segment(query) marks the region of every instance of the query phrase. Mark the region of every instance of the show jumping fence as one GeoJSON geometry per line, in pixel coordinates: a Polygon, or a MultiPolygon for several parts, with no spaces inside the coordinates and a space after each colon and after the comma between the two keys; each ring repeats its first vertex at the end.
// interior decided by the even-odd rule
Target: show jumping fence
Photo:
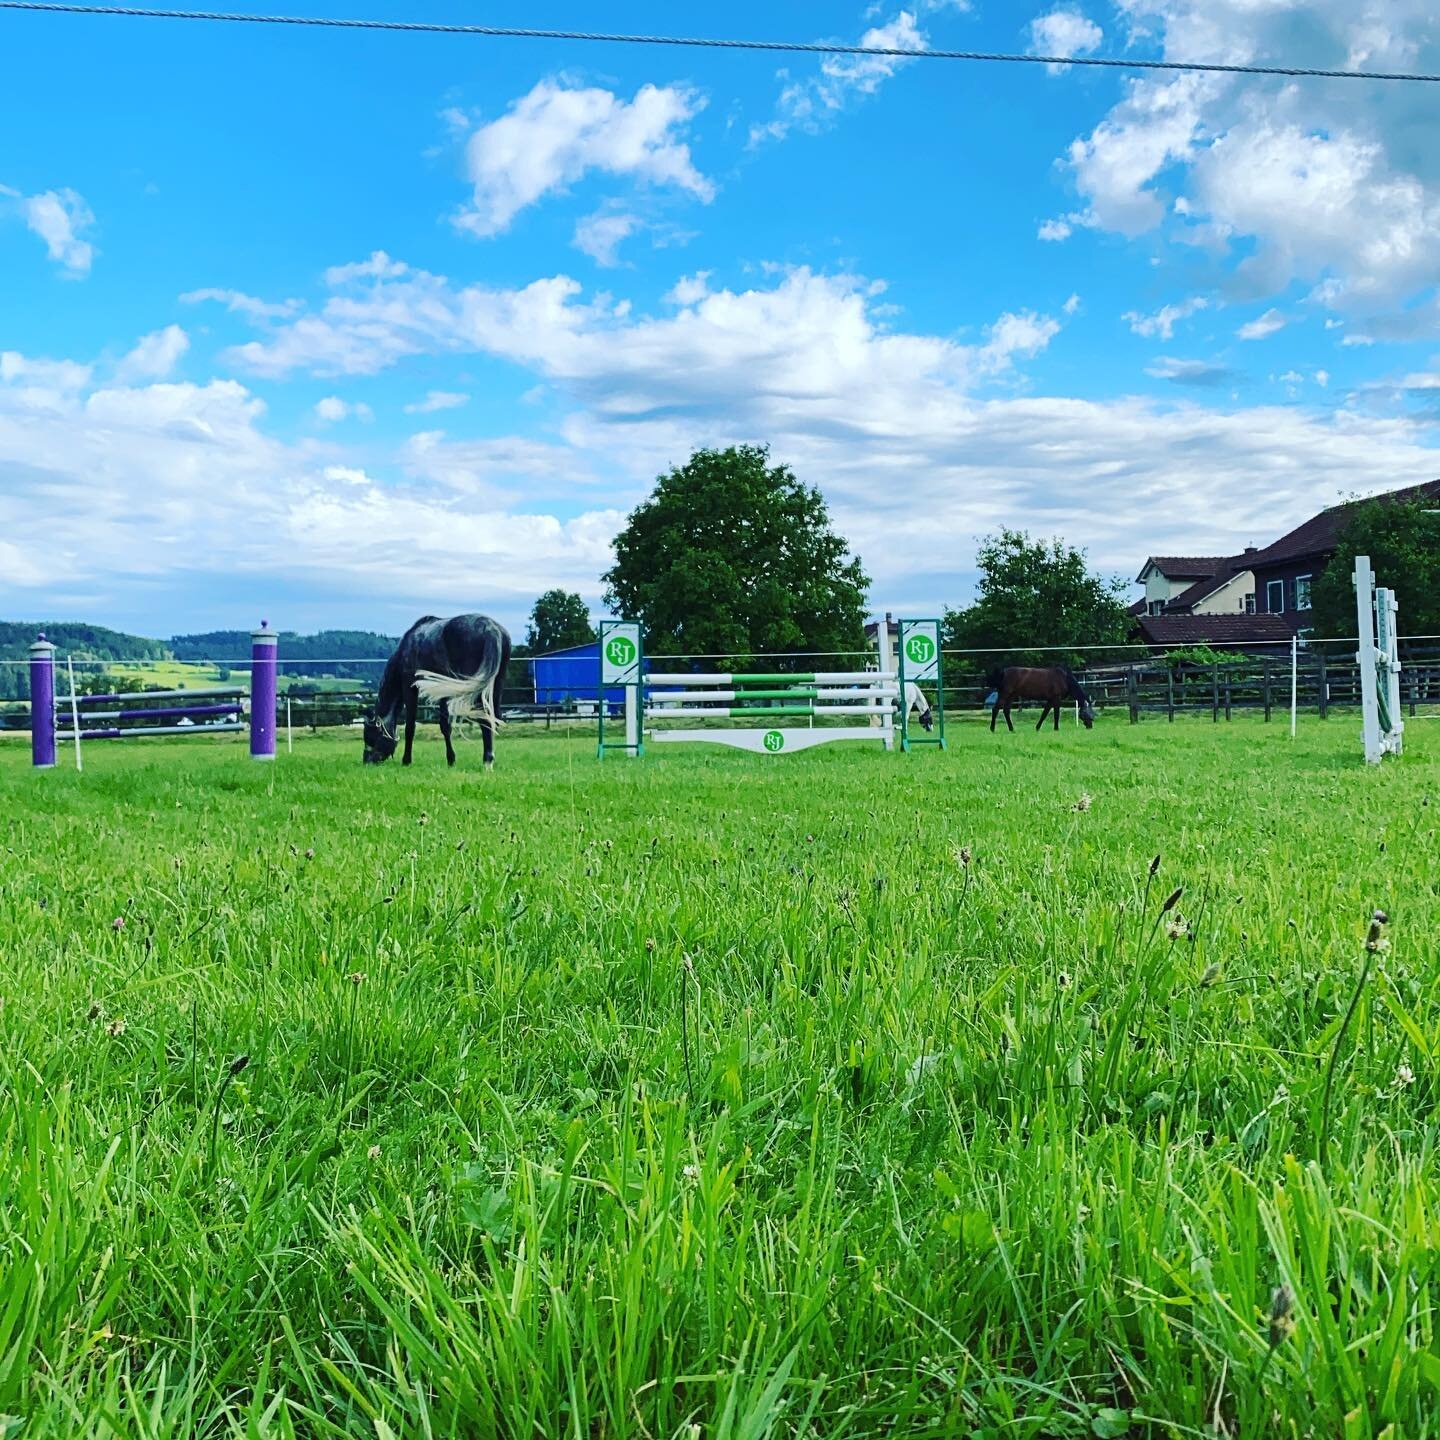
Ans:
{"type": "Polygon", "coordinates": [[[56,685],[55,646],[41,634],[30,648],[28,661],[30,694],[29,719],[33,768],[50,769],[57,766],[59,743],[73,743],[76,768],[83,769],[83,744],[90,741],[143,738],[147,736],[195,736],[249,730],[251,759],[272,762],[276,754],[278,636],[262,621],[261,628],[253,633],[249,691],[236,687],[158,690],[87,695],[77,694],[73,664],[67,664],[68,694],[59,696],[56,685]]]}
{"type": "Polygon", "coordinates": [[[893,750],[898,726],[902,749],[929,742],[944,747],[944,691],[939,620],[917,619],[897,622],[898,654],[892,654],[887,624],[873,665],[866,668],[739,670],[678,669],[666,674],[646,665],[642,627],[630,621],[606,621],[599,628],[598,694],[619,688],[624,692],[623,740],[606,740],[605,705],[598,712],[597,755],[603,759],[608,748],[640,757],[648,740],[654,743],[712,743],[764,754],[790,753],[837,741],[876,741],[893,750]],[[939,732],[932,741],[911,735],[908,715],[916,705],[939,714],[939,732]],[[933,708],[919,687],[922,683],[934,690],[933,708]]]}

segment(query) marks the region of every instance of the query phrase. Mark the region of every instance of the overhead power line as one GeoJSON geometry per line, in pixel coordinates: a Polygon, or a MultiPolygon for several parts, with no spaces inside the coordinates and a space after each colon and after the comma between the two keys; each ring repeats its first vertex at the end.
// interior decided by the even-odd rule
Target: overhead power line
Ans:
{"type": "Polygon", "coordinates": [[[437,22],[224,12],[61,2],[57,0],[0,0],[0,10],[78,15],[452,35],[486,38],[507,38],[847,56],[1088,67],[1394,82],[1440,83],[1440,73],[1414,73],[1272,65],[1247,65],[1085,56],[1053,56],[965,50],[931,49],[916,50],[870,45],[711,37],[650,35],[461,24],[437,22]]]}

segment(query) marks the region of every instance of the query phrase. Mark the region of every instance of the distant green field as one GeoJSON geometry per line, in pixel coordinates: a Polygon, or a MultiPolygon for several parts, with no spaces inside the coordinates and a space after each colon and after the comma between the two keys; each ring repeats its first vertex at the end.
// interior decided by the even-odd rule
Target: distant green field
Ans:
{"type": "Polygon", "coordinates": [[[881,1435],[1419,1437],[1440,1435],[1440,844],[1440,725],[1413,724],[1402,761],[1364,769],[1354,716],[1284,725],[1124,722],[1106,715],[1094,732],[995,734],[957,723],[949,754],[837,747],[774,759],[690,746],[596,764],[589,734],[501,735],[491,776],[471,741],[452,772],[428,728],[412,768],[363,769],[355,734],[301,735],[273,767],[249,762],[242,737],[89,746],[85,770],[32,775],[23,743],[0,742],[6,857],[1,882],[0,1435],[10,1436],[864,1437],[881,1435]],[[1375,908],[1390,915],[1373,952],[1364,943],[1375,908]]]}

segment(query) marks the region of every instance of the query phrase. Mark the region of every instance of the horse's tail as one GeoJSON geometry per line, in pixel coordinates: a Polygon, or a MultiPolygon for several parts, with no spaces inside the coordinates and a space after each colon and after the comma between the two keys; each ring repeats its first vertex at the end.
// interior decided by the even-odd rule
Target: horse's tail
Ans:
{"type": "Polygon", "coordinates": [[[504,725],[494,710],[491,692],[501,666],[488,656],[475,675],[467,677],[448,676],[422,669],[415,672],[415,688],[422,697],[437,702],[448,701],[452,719],[476,719],[493,726],[504,725]]]}

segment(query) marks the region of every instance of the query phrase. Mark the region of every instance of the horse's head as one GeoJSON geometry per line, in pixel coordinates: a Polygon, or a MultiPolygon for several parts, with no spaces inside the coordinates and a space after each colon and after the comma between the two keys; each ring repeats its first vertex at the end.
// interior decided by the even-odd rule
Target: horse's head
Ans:
{"type": "Polygon", "coordinates": [[[367,717],[364,723],[364,741],[363,764],[380,764],[392,757],[397,747],[397,737],[392,733],[388,732],[375,717],[367,717]]]}
{"type": "Polygon", "coordinates": [[[920,723],[923,729],[928,732],[932,731],[934,727],[933,711],[927,710],[920,715],[920,723]]]}
{"type": "Polygon", "coordinates": [[[1095,716],[1093,704],[1087,699],[1082,702],[1079,711],[1079,715],[1082,723],[1087,730],[1093,727],[1095,716]]]}

